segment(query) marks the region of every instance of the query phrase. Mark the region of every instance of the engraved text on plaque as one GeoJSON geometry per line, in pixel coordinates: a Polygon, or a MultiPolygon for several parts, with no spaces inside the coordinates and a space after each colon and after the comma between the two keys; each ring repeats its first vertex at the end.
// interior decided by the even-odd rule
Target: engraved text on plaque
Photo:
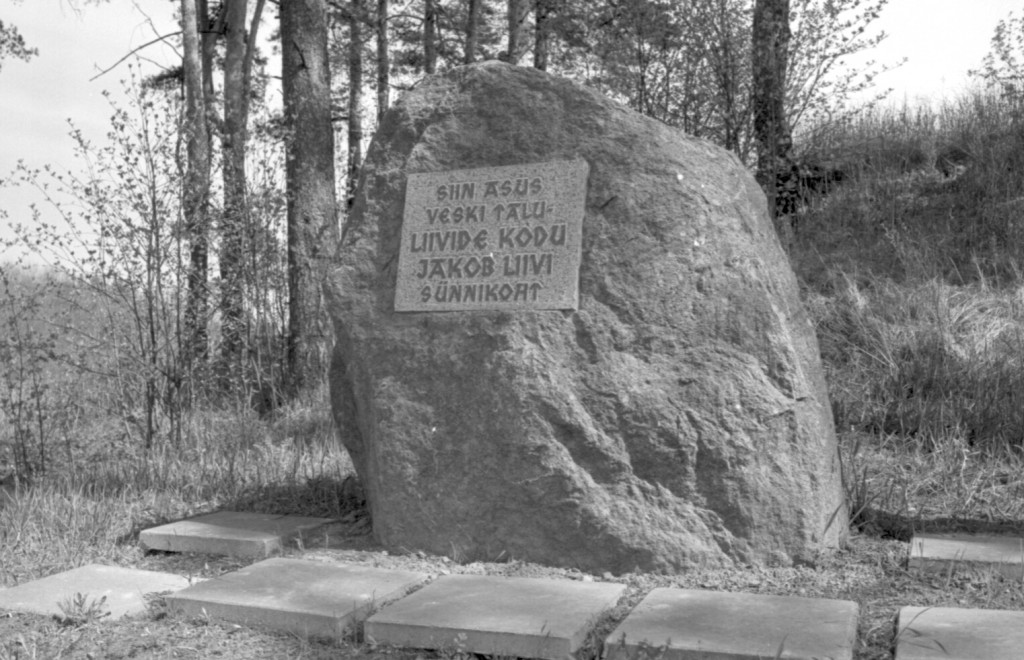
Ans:
{"type": "Polygon", "coordinates": [[[395,298],[395,311],[438,311],[523,309],[576,309],[578,304],[578,277],[581,255],[582,229],[589,166],[585,161],[575,160],[408,175],[395,298]]]}

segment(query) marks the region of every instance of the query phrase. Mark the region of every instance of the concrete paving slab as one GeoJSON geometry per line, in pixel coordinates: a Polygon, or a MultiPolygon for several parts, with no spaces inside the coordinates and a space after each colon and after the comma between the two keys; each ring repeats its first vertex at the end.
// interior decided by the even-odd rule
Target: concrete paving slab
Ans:
{"type": "Polygon", "coordinates": [[[402,596],[428,579],[426,574],[353,565],[284,558],[271,558],[234,572],[200,583],[167,597],[166,601],[170,610],[192,616],[206,616],[251,626],[259,626],[309,637],[340,637],[378,608],[402,596]]]}
{"type": "Polygon", "coordinates": [[[95,605],[104,618],[118,619],[124,616],[144,613],[147,605],[145,595],[150,594],[179,591],[189,586],[189,578],[173,574],[110,566],[91,564],[5,589],[0,589],[0,609],[48,615],[66,616],[74,612],[69,607],[79,593],[84,599],[85,609],[95,605]]]}
{"type": "Polygon", "coordinates": [[[858,606],[852,601],[744,594],[656,587],[605,640],[605,659],[656,657],[666,660],[702,659],[741,660],[779,657],[790,659],[830,658],[834,660],[852,659],[857,626],[858,606]]]}
{"type": "Polygon", "coordinates": [[[924,572],[946,572],[952,569],[989,570],[1013,579],[1024,579],[1024,538],[1007,536],[992,536],[965,534],[930,534],[918,533],[911,540],[908,567],[912,570],[924,572]]]}
{"type": "Polygon", "coordinates": [[[1019,611],[946,608],[903,607],[898,615],[896,660],[1019,660],[1024,654],[1024,612],[1019,611]]]}
{"type": "Polygon", "coordinates": [[[625,590],[625,584],[495,576],[452,575],[441,577],[418,591],[384,608],[365,622],[365,638],[384,644],[403,647],[446,650],[493,655],[553,660],[569,658],[582,644],[591,628],[603,614],[615,606],[625,590]]]}
{"type": "Polygon", "coordinates": [[[280,551],[285,544],[299,535],[313,532],[317,528],[334,520],[322,518],[241,512],[221,511],[163,525],[145,530],[140,533],[139,542],[144,549],[177,552],[187,552],[253,558],[263,558],[280,551]]]}

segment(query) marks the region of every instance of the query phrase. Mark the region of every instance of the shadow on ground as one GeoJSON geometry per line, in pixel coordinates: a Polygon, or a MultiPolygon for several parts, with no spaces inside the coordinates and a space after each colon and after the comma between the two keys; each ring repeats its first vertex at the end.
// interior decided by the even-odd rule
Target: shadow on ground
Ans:
{"type": "Polygon", "coordinates": [[[1016,520],[987,520],[968,518],[936,517],[926,518],[902,515],[867,507],[858,517],[855,525],[864,535],[909,542],[914,534],[919,532],[938,533],[960,533],[1002,535],[1021,534],[1021,522],[1016,520]]]}

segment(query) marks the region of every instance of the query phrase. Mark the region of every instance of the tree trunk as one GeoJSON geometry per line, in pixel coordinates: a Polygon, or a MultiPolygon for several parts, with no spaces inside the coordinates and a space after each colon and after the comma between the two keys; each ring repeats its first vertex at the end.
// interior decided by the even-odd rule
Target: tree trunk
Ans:
{"type": "Polygon", "coordinates": [[[363,137],[362,110],[363,91],[362,86],[363,77],[362,34],[363,0],[351,0],[352,9],[349,19],[350,36],[349,57],[348,151],[346,182],[346,208],[350,209],[354,198],[362,158],[361,147],[363,137]]]}
{"type": "Polygon", "coordinates": [[[424,13],[423,34],[424,56],[424,71],[428,74],[434,74],[436,71],[437,53],[436,42],[436,33],[437,21],[435,0],[424,0],[424,13]]]}
{"type": "Polygon", "coordinates": [[[245,24],[248,0],[227,0],[224,10],[224,32],[226,39],[224,62],[224,122],[221,139],[223,165],[224,205],[221,223],[220,254],[222,332],[221,356],[228,373],[240,374],[241,349],[244,342],[245,326],[243,299],[244,295],[243,248],[247,224],[246,177],[245,163],[246,129],[248,110],[248,89],[245,68],[247,46],[245,24]]]}
{"type": "Polygon", "coordinates": [[[377,41],[376,45],[377,55],[377,123],[379,127],[385,112],[389,107],[390,73],[389,42],[388,28],[389,0],[378,0],[377,7],[377,41]]]}
{"type": "Polygon", "coordinates": [[[208,122],[213,122],[215,118],[215,109],[218,103],[213,77],[214,61],[218,36],[222,32],[224,13],[220,13],[217,21],[211,20],[208,5],[208,0],[197,0],[198,22],[202,68],[202,86],[208,122]]]}
{"type": "Polygon", "coordinates": [[[205,100],[203,60],[199,32],[200,17],[195,0],[181,0],[183,44],[183,66],[185,93],[185,114],[183,131],[186,143],[186,159],[183,181],[183,216],[189,243],[189,266],[187,276],[187,297],[184,318],[186,335],[184,351],[187,366],[194,367],[206,360],[208,348],[207,320],[209,312],[208,273],[209,196],[210,184],[211,152],[205,100]]]}
{"type": "Polygon", "coordinates": [[[318,328],[319,308],[319,282],[325,271],[326,246],[332,246],[336,240],[337,226],[334,167],[334,138],[331,116],[327,10],[325,0],[291,0],[280,3],[283,95],[287,128],[286,157],[289,310],[288,333],[286,355],[290,390],[294,392],[310,381],[309,370],[315,366],[313,332],[318,328]]]}
{"type": "MultiPolygon", "coordinates": [[[[723,147],[739,155],[740,151],[740,135],[745,121],[738,109],[741,102],[738,96],[740,86],[739,55],[735,52],[730,23],[733,19],[729,9],[728,0],[718,0],[713,10],[715,15],[709,19],[711,25],[715,26],[712,50],[712,68],[715,72],[721,101],[723,126],[723,147]]],[[[786,28],[788,31],[788,8],[787,10],[786,28]]]]}
{"type": "Polygon", "coordinates": [[[550,44],[550,0],[535,0],[534,4],[535,18],[534,63],[534,68],[545,72],[548,68],[550,44]]]}
{"type": "Polygon", "coordinates": [[[784,94],[790,35],[789,16],[789,0],[756,0],[753,18],[752,54],[753,70],[752,104],[755,138],[757,146],[757,178],[767,196],[769,212],[775,221],[776,228],[787,251],[791,247],[793,230],[789,216],[795,211],[795,196],[797,192],[798,175],[790,154],[791,138],[784,111],[784,94]]]}
{"type": "Polygon", "coordinates": [[[475,60],[478,42],[478,30],[479,18],[481,7],[481,0],[468,0],[468,7],[466,29],[466,35],[464,59],[464,63],[469,64],[473,63],[475,60]]]}
{"type": "Polygon", "coordinates": [[[526,15],[528,6],[524,0],[508,0],[507,7],[508,35],[508,62],[513,65],[517,65],[523,53],[524,33],[526,15]]]}

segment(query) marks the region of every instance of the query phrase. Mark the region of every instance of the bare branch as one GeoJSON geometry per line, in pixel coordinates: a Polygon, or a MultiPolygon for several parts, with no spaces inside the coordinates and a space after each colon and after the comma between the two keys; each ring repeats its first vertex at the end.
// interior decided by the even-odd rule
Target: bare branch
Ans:
{"type": "Polygon", "coordinates": [[[146,48],[159,42],[165,41],[169,38],[174,36],[181,35],[181,30],[163,35],[133,49],[108,68],[101,71],[88,80],[91,82],[111,71],[134,54],[146,48]]]}

